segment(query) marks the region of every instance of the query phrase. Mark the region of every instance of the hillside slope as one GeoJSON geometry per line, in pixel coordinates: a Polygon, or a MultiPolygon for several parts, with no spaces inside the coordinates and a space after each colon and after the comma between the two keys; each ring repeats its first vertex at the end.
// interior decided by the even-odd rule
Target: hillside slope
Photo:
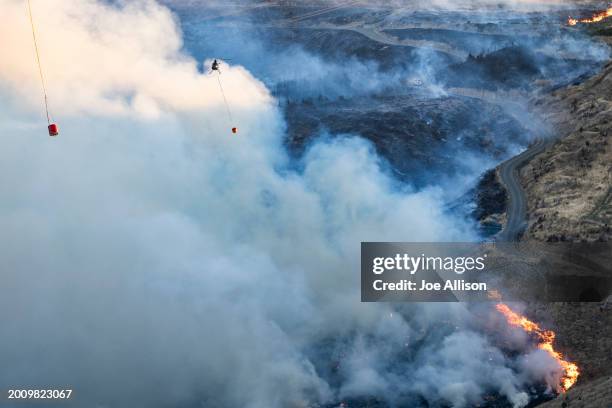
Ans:
{"type": "Polygon", "coordinates": [[[527,193],[529,218],[527,238],[548,241],[608,241],[612,236],[611,226],[612,212],[612,146],[610,142],[612,135],[612,62],[609,62],[599,74],[581,84],[558,90],[536,100],[534,104],[541,110],[560,138],[553,146],[534,158],[521,172],[522,183],[527,193]]]}

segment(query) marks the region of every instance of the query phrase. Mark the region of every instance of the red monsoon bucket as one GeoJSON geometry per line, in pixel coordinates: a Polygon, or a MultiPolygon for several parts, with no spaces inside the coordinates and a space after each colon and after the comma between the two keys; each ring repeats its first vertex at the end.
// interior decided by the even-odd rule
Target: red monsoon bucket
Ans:
{"type": "Polygon", "coordinates": [[[49,124],[48,128],[49,136],[56,136],[59,134],[59,130],[57,124],[49,124]]]}

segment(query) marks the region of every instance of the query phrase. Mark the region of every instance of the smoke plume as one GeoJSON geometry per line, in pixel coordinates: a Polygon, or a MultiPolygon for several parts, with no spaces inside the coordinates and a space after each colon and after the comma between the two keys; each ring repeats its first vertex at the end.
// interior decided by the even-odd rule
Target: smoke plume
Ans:
{"type": "Polygon", "coordinates": [[[216,78],[198,70],[199,62],[184,53],[179,20],[165,7],[153,1],[107,2],[92,0],[73,2],[58,0],[32,1],[52,112],[62,132],[57,139],[48,138],[41,115],[40,85],[23,1],[1,0],[0,121],[3,146],[0,150],[0,260],[2,265],[0,358],[3,363],[0,380],[4,388],[73,388],[75,406],[122,407],[186,406],[271,408],[327,403],[353,395],[389,395],[466,406],[479,400],[485,391],[498,392],[518,407],[526,405],[523,374],[532,370],[505,358],[471,322],[470,312],[461,306],[407,307],[359,303],[359,241],[447,241],[476,239],[473,227],[443,211],[443,190],[435,185],[416,191],[407,186],[399,190],[386,165],[368,142],[353,134],[312,143],[298,166],[291,162],[282,144],[286,123],[267,88],[244,67],[224,64],[221,77],[236,122],[227,117],[216,78]],[[336,359],[341,362],[335,375],[330,367],[336,359]],[[448,326],[439,324],[450,317],[458,323],[448,326]],[[232,125],[240,127],[237,136],[229,132],[232,125]]]}

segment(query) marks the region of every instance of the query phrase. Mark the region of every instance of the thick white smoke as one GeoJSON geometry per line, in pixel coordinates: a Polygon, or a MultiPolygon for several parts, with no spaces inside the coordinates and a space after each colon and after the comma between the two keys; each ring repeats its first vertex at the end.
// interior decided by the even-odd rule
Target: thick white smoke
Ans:
{"type": "Polygon", "coordinates": [[[3,269],[0,290],[0,359],[3,363],[0,382],[5,387],[71,387],[80,406],[121,407],[150,407],[189,404],[214,407],[286,407],[387,389],[427,393],[459,407],[477,399],[481,392],[490,388],[521,406],[520,380],[514,379],[502,356],[473,363],[445,357],[467,345],[480,354],[490,349],[483,337],[469,330],[432,342],[423,372],[402,374],[417,381],[417,386],[403,385],[402,375],[390,376],[385,373],[404,342],[414,343],[416,326],[434,328],[440,316],[457,313],[468,320],[464,308],[414,309],[414,322],[401,313],[388,322],[389,305],[359,303],[359,241],[444,241],[473,239],[470,228],[443,213],[440,189],[433,187],[420,192],[398,191],[369,143],[349,136],[312,145],[297,171],[289,162],[282,146],[284,123],[265,87],[242,67],[223,67],[222,79],[240,132],[232,136],[215,77],[197,73],[196,62],[181,52],[181,33],[170,11],[150,0],[108,4],[98,1],[32,0],[52,107],[61,131],[59,138],[49,138],[40,115],[40,93],[26,11],[21,0],[1,0],[0,7],[5,22],[0,26],[3,56],[0,60],[0,133],[4,138],[0,156],[0,263],[3,269]],[[312,351],[327,341],[346,338],[352,351],[343,387],[328,384],[312,351]],[[379,339],[361,351],[358,339],[379,339]]]}
{"type": "MultiPolygon", "coordinates": [[[[161,112],[198,110],[216,105],[219,90],[215,77],[199,75],[194,61],[181,53],[182,38],[174,17],[168,9],[154,2],[129,1],[112,4],[91,0],[75,2],[67,1],[37,1],[32,2],[41,56],[53,110],[57,115],[83,113],[155,116],[161,112]]],[[[0,63],[0,73],[19,94],[19,99],[30,104],[38,104],[40,97],[40,86],[33,53],[32,37],[26,7],[23,1],[2,0],[4,23],[0,29],[0,37],[4,55],[0,63]]],[[[233,106],[254,107],[269,101],[266,91],[241,68],[236,66],[227,73],[233,77],[226,85],[233,106]]]]}

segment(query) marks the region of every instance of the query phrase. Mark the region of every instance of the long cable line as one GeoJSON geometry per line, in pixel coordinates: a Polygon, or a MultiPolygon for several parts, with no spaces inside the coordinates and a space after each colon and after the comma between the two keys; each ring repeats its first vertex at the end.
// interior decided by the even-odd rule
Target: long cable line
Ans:
{"type": "MultiPolygon", "coordinates": [[[[233,127],[233,116],[228,103],[222,84],[220,78],[220,73],[221,72],[217,71],[217,76],[218,82],[224,101],[230,123],[233,127]]],[[[234,133],[236,132],[233,130],[237,128],[232,128],[234,133]]]]}
{"type": "Polygon", "coordinates": [[[51,125],[49,110],[48,105],[48,100],[45,80],[42,68],[37,41],[36,34],[32,12],[32,8],[29,0],[27,0],[28,12],[31,26],[34,45],[37,62],[39,74],[40,76],[42,87],[44,99],[45,111],[48,125],[51,125]]]}

